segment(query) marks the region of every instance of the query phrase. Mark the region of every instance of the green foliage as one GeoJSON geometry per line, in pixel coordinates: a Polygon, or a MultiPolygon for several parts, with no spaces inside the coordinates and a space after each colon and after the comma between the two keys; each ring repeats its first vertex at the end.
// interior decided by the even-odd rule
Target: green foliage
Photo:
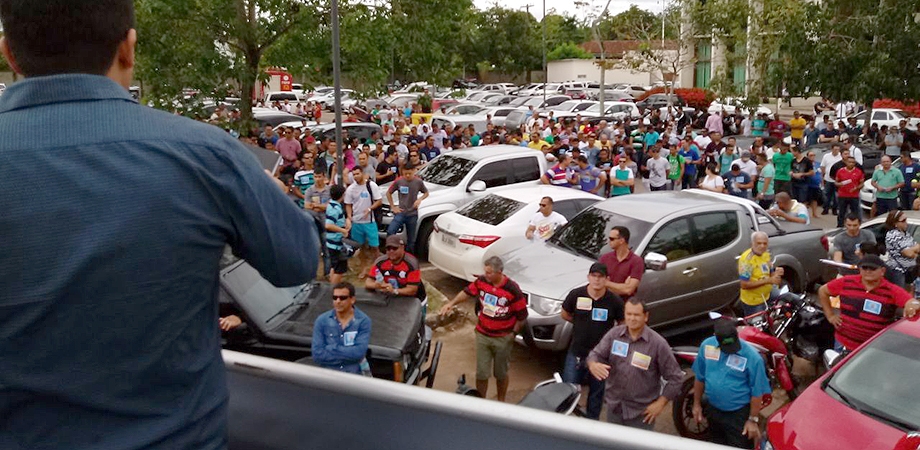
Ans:
{"type": "Polygon", "coordinates": [[[593,59],[594,55],[572,42],[569,42],[560,44],[547,54],[547,59],[550,61],[566,59],[593,59]]]}
{"type": "Polygon", "coordinates": [[[481,12],[477,47],[480,51],[477,61],[484,63],[482,67],[488,67],[492,70],[502,73],[518,73],[531,70],[536,70],[542,68],[542,33],[540,24],[529,14],[523,11],[494,6],[481,12]]]}
{"type": "Polygon", "coordinates": [[[441,85],[447,85],[462,72],[463,66],[462,61],[456,56],[464,39],[459,37],[468,31],[462,27],[463,21],[456,18],[462,18],[475,12],[471,0],[390,0],[390,20],[398,46],[394,49],[397,65],[404,73],[407,80],[422,80],[441,85]]]}
{"type": "MultiPolygon", "coordinates": [[[[629,9],[613,16],[606,17],[598,23],[598,29],[602,40],[646,40],[652,37],[661,38],[662,22],[662,15],[653,13],[639,8],[635,5],[631,5],[629,9]]],[[[665,11],[664,15],[665,27],[664,39],[675,39],[679,38],[680,22],[680,12],[679,5],[671,3],[665,11]]]]}

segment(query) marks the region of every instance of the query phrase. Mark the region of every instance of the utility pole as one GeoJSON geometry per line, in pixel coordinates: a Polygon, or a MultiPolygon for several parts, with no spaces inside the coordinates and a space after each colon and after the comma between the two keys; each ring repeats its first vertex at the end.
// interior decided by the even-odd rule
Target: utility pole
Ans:
{"type": "Polygon", "coordinates": [[[606,13],[611,1],[612,0],[608,0],[604,8],[592,25],[592,29],[594,33],[600,49],[601,54],[600,69],[601,69],[599,87],[599,104],[601,117],[605,112],[605,84],[606,62],[606,58],[604,46],[599,33],[598,27],[599,23],[606,13]]]}
{"type": "Polygon", "coordinates": [[[546,50],[546,0],[543,0],[542,33],[542,58],[543,62],[544,82],[542,90],[543,92],[543,101],[545,104],[546,98],[546,85],[548,81],[547,63],[546,50]]]}
{"type": "Polygon", "coordinates": [[[337,154],[336,157],[336,167],[339,178],[339,183],[344,185],[344,176],[343,172],[344,164],[344,150],[342,138],[341,86],[340,73],[340,52],[339,29],[339,21],[338,0],[331,0],[332,28],[332,50],[334,97],[335,129],[335,138],[337,154]]]}

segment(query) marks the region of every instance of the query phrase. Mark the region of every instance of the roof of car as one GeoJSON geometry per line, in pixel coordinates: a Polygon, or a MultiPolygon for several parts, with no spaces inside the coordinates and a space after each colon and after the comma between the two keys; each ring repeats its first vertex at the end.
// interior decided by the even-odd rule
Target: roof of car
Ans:
{"type": "Polygon", "coordinates": [[[919,321],[916,316],[911,319],[905,319],[898,322],[891,326],[891,329],[901,332],[908,335],[920,338],[920,319],[919,321]]]}
{"type": "Polygon", "coordinates": [[[603,198],[593,194],[577,189],[546,185],[530,186],[506,189],[493,192],[493,194],[526,203],[536,202],[546,196],[550,197],[555,201],[580,198],[601,201],[603,198]]]}
{"type": "Polygon", "coordinates": [[[499,157],[511,155],[540,155],[539,151],[526,147],[496,144],[497,145],[489,145],[466,149],[454,150],[445,154],[477,161],[485,159],[494,156],[499,157]]]}
{"type": "MultiPolygon", "coordinates": [[[[374,123],[368,122],[343,122],[342,125],[343,128],[357,127],[363,127],[380,128],[380,126],[374,123]]],[[[334,121],[329,123],[319,124],[310,128],[314,131],[324,131],[335,127],[334,121]]]]}
{"type": "Polygon", "coordinates": [[[628,215],[640,220],[653,223],[678,211],[686,210],[709,206],[721,206],[730,209],[738,209],[739,206],[734,205],[730,198],[724,198],[720,196],[711,196],[689,190],[685,191],[668,191],[649,193],[643,193],[621,196],[608,199],[595,206],[600,209],[621,214],[628,210],[628,215]]]}

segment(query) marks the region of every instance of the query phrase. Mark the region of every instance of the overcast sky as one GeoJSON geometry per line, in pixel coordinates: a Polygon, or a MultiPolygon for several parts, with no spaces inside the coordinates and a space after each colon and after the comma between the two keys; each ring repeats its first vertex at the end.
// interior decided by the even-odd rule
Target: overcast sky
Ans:
{"type": "MultiPolygon", "coordinates": [[[[504,8],[526,10],[526,5],[530,4],[530,12],[539,22],[543,14],[543,0],[503,0],[499,2],[492,0],[473,0],[478,9],[486,9],[497,3],[504,8]]],[[[633,4],[643,9],[658,13],[662,10],[662,0],[611,0],[608,13],[613,15],[626,10],[633,4]]],[[[576,4],[580,0],[546,0],[546,8],[547,12],[554,10],[558,13],[580,17],[585,14],[585,8],[579,8],[576,4]]],[[[599,11],[606,4],[606,0],[582,0],[590,4],[593,10],[599,11]]]]}

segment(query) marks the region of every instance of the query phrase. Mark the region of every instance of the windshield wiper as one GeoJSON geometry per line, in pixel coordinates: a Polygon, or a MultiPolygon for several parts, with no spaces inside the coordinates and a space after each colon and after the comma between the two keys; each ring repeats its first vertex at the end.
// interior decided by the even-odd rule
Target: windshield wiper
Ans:
{"type": "MultiPolygon", "coordinates": [[[[265,323],[269,323],[273,319],[278,316],[293,308],[301,306],[308,305],[308,302],[299,302],[295,300],[295,301],[284,307],[265,321],[265,323]]],[[[302,290],[299,292],[303,292],[303,288],[302,290]]],[[[301,293],[298,293],[298,297],[299,295],[301,293]]]]}
{"type": "Polygon", "coordinates": [[[916,427],[915,425],[893,418],[884,413],[867,408],[860,410],[860,412],[869,416],[873,417],[903,430],[910,431],[914,430],[916,427]]]}
{"type": "Polygon", "coordinates": [[[829,382],[825,387],[830,390],[833,391],[836,396],[845,404],[851,408],[859,412],[863,411],[848,398],[844,395],[837,389],[833,387],[829,382]]]}

